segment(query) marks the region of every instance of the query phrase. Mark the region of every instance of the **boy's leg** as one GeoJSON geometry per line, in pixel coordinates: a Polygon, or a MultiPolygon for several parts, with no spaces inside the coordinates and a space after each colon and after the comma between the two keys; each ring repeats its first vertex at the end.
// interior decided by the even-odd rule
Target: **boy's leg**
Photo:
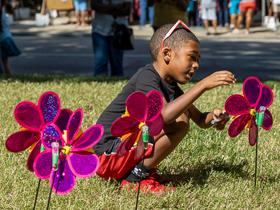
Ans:
{"type": "Polygon", "coordinates": [[[155,168],[160,162],[164,159],[172,152],[185,136],[188,130],[188,120],[185,114],[183,114],[173,123],[165,127],[163,132],[156,137],[155,140],[154,151],[152,156],[148,158],[144,159],[144,166],[149,169],[155,168]]]}

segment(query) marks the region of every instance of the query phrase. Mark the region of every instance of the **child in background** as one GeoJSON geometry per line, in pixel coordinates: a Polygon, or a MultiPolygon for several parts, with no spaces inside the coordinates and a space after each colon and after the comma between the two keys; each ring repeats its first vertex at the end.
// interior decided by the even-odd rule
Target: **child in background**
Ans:
{"type": "Polygon", "coordinates": [[[75,10],[76,19],[77,23],[75,23],[79,26],[85,26],[86,24],[85,17],[86,19],[87,11],[87,0],[74,0],[74,4],[75,10]]]}
{"type": "Polygon", "coordinates": [[[233,28],[233,33],[238,33],[239,31],[237,19],[238,19],[238,14],[239,16],[240,12],[239,6],[240,0],[230,0],[229,7],[230,16],[231,28],[233,28]]]}
{"type": "Polygon", "coordinates": [[[157,30],[152,37],[150,43],[150,51],[153,62],[140,69],[128,82],[121,92],[102,113],[97,122],[104,125],[104,135],[94,149],[100,160],[100,166],[97,172],[98,175],[106,179],[110,178],[115,179],[122,180],[122,186],[128,185],[132,185],[132,188],[136,187],[135,182],[141,181],[141,190],[158,193],[170,189],[163,185],[164,178],[157,173],[156,169],[160,162],[166,158],[178,145],[184,138],[189,129],[190,119],[201,128],[215,127],[218,129],[223,129],[228,119],[226,115],[222,109],[214,109],[210,112],[200,112],[193,103],[206,91],[220,86],[229,85],[235,82],[234,75],[228,71],[219,71],[214,73],[200,81],[184,92],[178,85],[187,83],[192,77],[199,67],[200,57],[199,42],[197,38],[182,21],[178,21],[175,25],[169,24],[164,25],[157,30]],[[164,128],[159,135],[154,138],[152,147],[150,144],[145,155],[144,161],[135,157],[136,148],[134,147],[120,157],[115,153],[122,140],[111,135],[110,128],[113,122],[125,112],[125,101],[130,94],[136,91],[140,91],[146,93],[152,90],[157,90],[161,92],[164,102],[164,106],[162,111],[162,115],[164,122],[164,128]],[[213,119],[219,120],[216,125],[212,126],[213,119]]]}
{"type": "Polygon", "coordinates": [[[201,12],[202,18],[204,25],[204,26],[206,30],[206,35],[210,35],[209,29],[209,25],[208,21],[211,21],[214,29],[214,35],[218,34],[217,33],[217,22],[216,7],[217,5],[216,0],[200,0],[201,12]]]}
{"type": "Polygon", "coordinates": [[[13,40],[9,27],[8,19],[5,8],[6,4],[6,1],[4,0],[1,1],[0,10],[1,15],[0,28],[0,45],[1,55],[2,67],[4,75],[9,76],[7,77],[12,76],[11,68],[10,68],[8,60],[9,57],[16,56],[20,55],[21,53],[20,51],[13,40]]]}
{"type": "Polygon", "coordinates": [[[239,29],[243,20],[244,16],[246,16],[245,27],[245,34],[249,34],[250,32],[250,28],[252,21],[253,13],[256,9],[256,1],[254,0],[241,0],[239,5],[240,13],[238,19],[238,27],[239,29]]]}

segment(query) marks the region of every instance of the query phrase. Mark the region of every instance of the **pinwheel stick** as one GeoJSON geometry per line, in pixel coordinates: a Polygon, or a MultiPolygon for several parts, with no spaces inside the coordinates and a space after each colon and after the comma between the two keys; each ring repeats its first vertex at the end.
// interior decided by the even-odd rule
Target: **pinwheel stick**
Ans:
{"type": "MultiPolygon", "coordinates": [[[[33,207],[33,210],[37,209],[36,208],[37,200],[39,192],[40,187],[41,179],[39,179],[36,191],[35,199],[33,207]]],[[[40,152],[43,152],[45,149],[43,145],[41,144],[40,148],[40,152]]]]}
{"type": "MultiPolygon", "coordinates": [[[[142,126],[142,140],[144,144],[144,151],[143,155],[144,157],[145,151],[146,150],[148,146],[149,134],[149,127],[147,125],[143,125],[145,126],[142,126]]],[[[140,191],[141,179],[138,184],[138,188],[137,192],[136,201],[135,210],[139,209],[138,208],[139,199],[140,191]]],[[[144,159],[143,157],[142,164],[143,164],[144,160],[144,159]]]]}
{"type": "Polygon", "coordinates": [[[53,177],[52,183],[49,193],[47,207],[46,209],[48,210],[49,208],[50,203],[51,199],[52,190],[55,180],[56,172],[58,168],[59,152],[60,154],[59,147],[59,143],[57,142],[53,142],[51,143],[52,149],[52,167],[54,172],[53,177]]]}
{"type": "Polygon", "coordinates": [[[259,110],[260,111],[256,113],[256,123],[258,128],[257,131],[256,147],[255,158],[255,170],[254,185],[256,188],[257,182],[257,175],[258,159],[258,138],[259,132],[258,132],[261,127],[263,123],[264,115],[266,108],[263,106],[261,106],[259,110]]]}

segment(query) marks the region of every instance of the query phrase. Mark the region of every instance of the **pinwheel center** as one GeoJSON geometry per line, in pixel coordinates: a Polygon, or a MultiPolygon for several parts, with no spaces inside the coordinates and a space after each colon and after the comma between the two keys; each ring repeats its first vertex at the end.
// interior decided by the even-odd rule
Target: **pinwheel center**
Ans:
{"type": "Polygon", "coordinates": [[[62,137],[65,143],[67,143],[67,130],[64,130],[63,133],[62,137]]]}
{"type": "Polygon", "coordinates": [[[252,108],[251,110],[250,108],[250,115],[255,116],[256,114],[256,109],[252,108]]]}
{"type": "Polygon", "coordinates": [[[66,155],[70,154],[71,150],[71,146],[67,145],[63,147],[61,151],[62,151],[62,153],[66,155]]]}
{"type": "Polygon", "coordinates": [[[127,117],[131,115],[129,113],[126,107],[125,112],[122,116],[123,117],[127,117]]]}
{"type": "Polygon", "coordinates": [[[142,127],[146,124],[144,122],[140,122],[138,127],[141,131],[142,127]]]}

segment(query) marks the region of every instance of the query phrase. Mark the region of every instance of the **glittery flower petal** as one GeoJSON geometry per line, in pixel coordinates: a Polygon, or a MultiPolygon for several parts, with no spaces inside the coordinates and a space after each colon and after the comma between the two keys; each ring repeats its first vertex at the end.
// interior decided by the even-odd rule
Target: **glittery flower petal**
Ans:
{"type": "Polygon", "coordinates": [[[75,177],[70,168],[67,160],[65,159],[61,161],[59,161],[58,170],[56,171],[52,171],[51,175],[50,176],[50,186],[53,186],[53,193],[54,192],[60,195],[64,195],[69,193],[72,191],[76,184],[76,180],[75,177]]]}
{"type": "Polygon", "coordinates": [[[147,96],[148,100],[148,113],[147,120],[152,121],[158,118],[159,115],[161,115],[161,112],[163,107],[163,103],[162,96],[160,92],[156,90],[151,90],[153,91],[148,92],[146,96],[147,96]]]}
{"type": "Polygon", "coordinates": [[[93,154],[88,155],[84,155],[72,153],[67,157],[69,165],[69,166],[71,170],[74,174],[75,175],[81,178],[84,178],[92,176],[96,171],[98,169],[99,163],[99,159],[97,155],[93,154]]]}
{"type": "Polygon", "coordinates": [[[64,145],[64,141],[62,141],[62,135],[59,128],[54,124],[50,124],[46,125],[42,132],[42,134],[41,139],[44,146],[51,149],[51,143],[55,141],[59,142],[60,146],[62,146],[64,145]]]}
{"type": "Polygon", "coordinates": [[[85,150],[89,148],[92,148],[101,138],[104,132],[104,129],[102,125],[100,124],[96,124],[87,129],[73,144],[72,151],[76,151],[85,150]]]}
{"type": "Polygon", "coordinates": [[[37,132],[26,130],[22,131],[21,131],[14,133],[8,137],[7,141],[6,142],[6,148],[11,152],[19,152],[23,151],[29,147],[36,142],[39,141],[40,137],[39,133],[37,132]]]}
{"type": "Polygon", "coordinates": [[[60,130],[62,133],[65,129],[66,131],[67,125],[68,123],[70,118],[73,113],[70,109],[62,109],[58,117],[58,118],[55,123],[60,129],[60,130]]]}
{"type": "Polygon", "coordinates": [[[148,111],[148,102],[147,98],[144,93],[140,92],[141,91],[137,91],[128,96],[126,103],[127,110],[130,116],[136,119],[140,122],[142,122],[146,120],[148,111]]]}
{"type": "Polygon", "coordinates": [[[229,115],[231,115],[235,116],[244,114],[249,113],[250,108],[250,104],[248,102],[243,96],[238,94],[233,94],[235,95],[231,95],[226,101],[224,107],[226,111],[229,115]]]}
{"type": "Polygon", "coordinates": [[[251,119],[251,115],[249,114],[244,114],[246,115],[241,115],[239,116],[235,119],[233,121],[230,125],[228,129],[228,133],[230,137],[235,137],[241,133],[244,129],[247,124],[250,120],[251,119]]]}
{"type": "Polygon", "coordinates": [[[39,131],[41,127],[43,124],[43,119],[38,108],[34,103],[28,101],[24,101],[19,103],[18,103],[14,111],[14,116],[17,122],[23,127],[29,130],[35,131],[39,131]]]}
{"type": "Polygon", "coordinates": [[[36,157],[36,158],[34,162],[33,168],[34,168],[35,175],[40,179],[49,179],[52,169],[52,151],[50,150],[46,150],[42,152],[36,157]]]}
{"type": "Polygon", "coordinates": [[[244,96],[248,101],[251,106],[252,107],[256,107],[256,106],[261,94],[262,83],[260,81],[257,77],[249,77],[244,81],[243,86],[243,94],[244,96]]]}
{"type": "Polygon", "coordinates": [[[72,143],[79,131],[82,123],[83,117],[83,110],[81,109],[77,109],[71,116],[67,126],[67,134],[68,144],[72,144],[72,143]]]}
{"type": "Polygon", "coordinates": [[[139,123],[137,120],[132,117],[128,116],[130,117],[123,117],[116,119],[113,123],[111,127],[111,133],[113,136],[117,136],[120,137],[128,133],[132,132],[136,129],[138,129],[139,123]]]}
{"type": "Polygon", "coordinates": [[[60,101],[59,96],[55,93],[51,91],[46,91],[48,92],[43,93],[39,99],[38,104],[38,106],[41,112],[44,119],[45,124],[55,121],[59,115],[60,109],[60,101]]]}

